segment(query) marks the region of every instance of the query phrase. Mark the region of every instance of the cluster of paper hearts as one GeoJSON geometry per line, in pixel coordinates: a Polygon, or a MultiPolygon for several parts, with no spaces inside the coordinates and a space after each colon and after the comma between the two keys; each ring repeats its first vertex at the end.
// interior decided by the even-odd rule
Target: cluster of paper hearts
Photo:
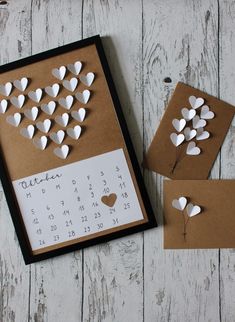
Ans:
{"type": "Polygon", "coordinates": [[[173,207],[178,210],[183,211],[186,207],[186,212],[188,216],[188,217],[192,217],[201,213],[201,207],[197,205],[191,204],[193,203],[188,203],[187,198],[185,197],[181,197],[178,199],[174,199],[172,202],[172,207],[173,207]]]}
{"type": "MultiPolygon", "coordinates": [[[[57,68],[52,69],[52,74],[53,76],[61,81],[63,80],[66,74],[67,70],[68,69],[71,73],[77,76],[78,76],[82,68],[82,63],[79,61],[77,61],[73,64],[69,64],[67,65],[67,69],[66,68],[65,66],[61,66],[57,68]]],[[[82,83],[87,86],[91,86],[94,80],[95,76],[93,72],[89,72],[85,75],[80,75],[79,78],[82,83]]],[[[74,91],[76,87],[78,82],[77,78],[74,77],[69,80],[64,80],[63,82],[63,86],[70,91],[74,91]]]]}
{"type": "Polygon", "coordinates": [[[20,91],[25,91],[28,85],[28,79],[25,77],[24,77],[19,80],[15,80],[14,79],[13,84],[10,82],[8,82],[5,84],[0,85],[0,94],[4,95],[5,96],[9,96],[11,94],[13,87],[13,86],[19,90],[20,91]]]}
{"type": "MultiPolygon", "coordinates": [[[[178,133],[171,133],[170,138],[172,142],[176,147],[185,141],[190,141],[195,138],[197,142],[203,140],[210,138],[210,133],[203,128],[207,125],[207,120],[212,120],[215,116],[214,112],[211,111],[207,105],[203,105],[204,103],[204,99],[200,97],[196,98],[195,96],[189,96],[189,102],[192,109],[184,108],[181,109],[181,113],[183,117],[182,119],[173,119],[172,124],[174,128],[178,133]],[[192,121],[192,130],[190,127],[186,127],[187,122],[192,121]],[[197,109],[201,107],[200,112],[200,117],[197,113],[197,109]]],[[[186,151],[186,155],[198,155],[201,153],[201,149],[197,146],[195,142],[189,142],[186,151]]]]}

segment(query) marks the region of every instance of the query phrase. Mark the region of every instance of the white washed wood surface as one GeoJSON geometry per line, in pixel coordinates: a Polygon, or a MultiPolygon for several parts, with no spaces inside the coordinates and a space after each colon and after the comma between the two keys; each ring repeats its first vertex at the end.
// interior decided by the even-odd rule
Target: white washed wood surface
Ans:
{"type": "MultiPolygon", "coordinates": [[[[8,0],[0,2],[0,64],[100,33],[104,38],[103,43],[137,154],[140,163],[151,140],[176,83],[180,80],[220,97],[235,105],[235,1],[225,0],[91,0],[8,0]],[[166,77],[171,79],[170,84],[165,81],[166,77]]],[[[153,230],[119,239],[108,243],[28,266],[24,264],[3,192],[0,187],[0,322],[89,322],[169,322],[235,322],[235,250],[205,250],[163,251],[162,246],[162,177],[144,170],[145,180],[160,226],[153,230]]],[[[235,121],[230,130],[212,171],[211,178],[235,178],[235,121]]]]}

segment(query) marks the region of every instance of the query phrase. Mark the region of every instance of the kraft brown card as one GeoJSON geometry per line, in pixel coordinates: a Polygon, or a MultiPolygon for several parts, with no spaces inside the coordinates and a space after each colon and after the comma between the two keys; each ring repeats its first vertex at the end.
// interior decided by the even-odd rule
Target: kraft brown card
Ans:
{"type": "Polygon", "coordinates": [[[125,122],[104,53],[100,37],[96,36],[43,53],[0,67],[0,122],[1,170],[1,178],[26,263],[50,257],[126,234],[139,231],[157,225],[151,208],[125,122]]]}
{"type": "Polygon", "coordinates": [[[223,142],[234,115],[235,109],[234,107],[210,95],[182,83],[178,83],[172,97],[164,114],[158,129],[149,148],[145,157],[143,165],[147,168],[172,179],[205,179],[207,178],[221,146],[223,142]]]}
{"type": "Polygon", "coordinates": [[[193,248],[235,248],[235,205],[234,201],[235,189],[235,180],[174,180],[176,181],[164,180],[164,248],[168,249],[193,248]]]}

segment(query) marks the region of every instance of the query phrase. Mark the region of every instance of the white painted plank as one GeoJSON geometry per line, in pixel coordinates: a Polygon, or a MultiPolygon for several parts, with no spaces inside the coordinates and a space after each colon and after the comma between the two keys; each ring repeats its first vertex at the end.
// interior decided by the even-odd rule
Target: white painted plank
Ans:
{"type": "MultiPolygon", "coordinates": [[[[217,38],[217,3],[209,0],[205,1],[175,1],[170,0],[166,1],[144,1],[144,10],[143,14],[144,20],[144,82],[145,86],[144,93],[144,117],[145,125],[144,139],[145,147],[148,147],[159,123],[164,109],[177,82],[182,81],[215,95],[217,94],[217,54],[216,50],[217,38]],[[165,77],[170,77],[173,81],[167,85],[164,81],[165,77]]],[[[218,250],[212,250],[163,250],[163,229],[160,227],[152,231],[145,232],[144,243],[144,288],[145,292],[144,315],[144,320],[148,322],[155,321],[214,321],[219,321],[218,250]]],[[[153,175],[146,171],[146,179],[153,200],[158,201],[159,220],[162,225],[161,211],[162,183],[162,177],[157,175],[156,183],[153,175]]],[[[219,173],[219,167],[217,163],[213,176],[219,173]]]]}
{"type": "MultiPolygon", "coordinates": [[[[0,190],[0,320],[5,322],[24,321],[28,321],[28,304],[29,282],[29,267],[25,266],[21,252],[3,192],[1,185],[0,190]]],[[[30,54],[31,46],[30,29],[31,25],[30,16],[30,7],[27,0],[20,0],[16,2],[9,2],[5,5],[0,5],[0,38],[1,42],[0,51],[0,63],[4,64],[30,54]]]]}
{"type": "MultiPolygon", "coordinates": [[[[60,322],[69,321],[73,322],[82,320],[82,252],[72,253],[39,263],[32,265],[31,272],[30,316],[33,321],[41,322],[52,321],[60,322]]],[[[67,1],[41,1],[37,0],[33,1],[32,16],[32,42],[33,54],[77,40],[81,39],[81,3],[75,0],[67,1]]]]}
{"type": "MultiPolygon", "coordinates": [[[[220,97],[224,100],[234,105],[235,105],[235,93],[234,89],[235,79],[235,63],[234,59],[235,55],[235,37],[234,33],[235,23],[235,1],[219,1],[220,5],[220,27],[219,31],[220,47],[220,59],[219,63],[220,71],[220,97]]],[[[235,254],[234,249],[229,249],[225,250],[221,249],[220,254],[220,288],[221,292],[220,296],[221,306],[221,321],[226,322],[231,322],[235,321],[235,270],[234,272],[235,264],[235,254]]],[[[233,120],[233,124],[230,129],[221,150],[221,178],[228,179],[235,179],[235,162],[234,158],[235,152],[235,124],[233,120]]]]}
{"type": "MultiPolygon", "coordinates": [[[[141,98],[142,35],[141,28],[142,17],[141,2],[133,0],[129,1],[84,1],[83,37],[87,37],[99,33],[104,38],[103,42],[114,80],[134,144],[138,151],[138,156],[140,160],[142,156],[142,105],[141,98]]],[[[99,246],[86,249],[84,253],[84,321],[113,321],[117,322],[126,321],[133,321],[137,322],[143,320],[143,278],[142,271],[143,267],[142,250],[142,234],[138,234],[107,243],[99,246]]]]}

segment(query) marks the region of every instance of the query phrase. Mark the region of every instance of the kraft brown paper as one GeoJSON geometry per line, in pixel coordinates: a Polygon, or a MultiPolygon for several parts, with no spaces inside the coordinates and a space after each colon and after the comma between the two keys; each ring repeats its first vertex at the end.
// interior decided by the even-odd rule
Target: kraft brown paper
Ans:
{"type": "MultiPolygon", "coordinates": [[[[30,78],[30,82],[27,88],[23,93],[14,87],[10,97],[22,94],[26,95],[26,101],[23,107],[20,109],[15,108],[10,102],[8,97],[0,95],[0,101],[4,98],[8,100],[8,108],[5,114],[0,114],[0,144],[2,153],[7,167],[8,175],[11,181],[15,180],[55,168],[117,149],[122,148],[126,158],[136,191],[140,204],[143,213],[144,219],[137,222],[113,229],[109,230],[108,233],[135,226],[148,221],[146,212],[137,183],[126,145],[124,140],[116,113],[106,80],[95,45],[89,45],[89,46],[81,48],[25,66],[0,74],[1,85],[24,77],[30,78]],[[34,106],[40,107],[41,104],[46,103],[53,100],[57,102],[60,97],[65,97],[84,90],[88,89],[92,92],[89,102],[85,105],[81,104],[74,97],[74,103],[70,111],[76,110],[80,107],[85,107],[87,112],[85,120],[80,124],[82,128],[82,134],[78,141],[75,141],[66,135],[63,144],[67,144],[71,150],[67,158],[63,160],[55,156],[53,152],[54,148],[58,146],[50,140],[47,148],[43,151],[37,149],[33,144],[32,140],[27,139],[20,135],[20,129],[30,124],[34,124],[47,118],[52,119],[52,126],[49,132],[55,132],[62,128],[53,121],[57,115],[68,112],[58,104],[56,109],[52,116],[46,114],[41,112],[35,122],[31,121],[23,116],[23,111],[34,106]],[[79,75],[85,75],[89,72],[95,73],[95,79],[90,88],[87,87],[78,80],[78,85],[75,91],[71,93],[62,86],[62,82],[53,76],[51,72],[53,68],[57,68],[61,66],[73,63],[78,60],[84,64],[79,75]],[[52,98],[43,91],[43,98],[38,104],[27,98],[28,91],[44,88],[55,83],[60,84],[60,91],[58,97],[52,98]],[[6,117],[20,111],[23,119],[17,129],[6,122],[6,117]]],[[[73,127],[79,123],[71,118],[68,127],[73,127]]],[[[75,76],[67,70],[66,75],[64,79],[70,79],[75,76]]],[[[35,138],[44,135],[48,135],[36,130],[35,138]]],[[[55,246],[54,249],[68,244],[63,243],[55,246]]],[[[98,236],[107,234],[107,230],[96,235],[98,236]]],[[[67,243],[76,243],[81,239],[77,239],[67,243]]],[[[96,234],[85,238],[95,238],[96,234]]],[[[46,249],[39,252],[48,251],[46,249]]]]}
{"type": "Polygon", "coordinates": [[[207,178],[223,142],[232,120],[235,112],[235,107],[201,91],[182,83],[178,83],[172,97],[164,114],[158,129],[148,150],[143,163],[143,166],[172,179],[205,179],[207,178]],[[202,141],[195,141],[201,150],[201,154],[194,156],[185,155],[186,149],[188,142],[184,142],[176,148],[172,143],[170,139],[170,133],[177,133],[172,124],[173,119],[182,119],[181,109],[185,107],[189,109],[190,105],[188,100],[191,95],[196,97],[200,97],[204,98],[205,102],[204,104],[208,105],[211,111],[215,112],[215,117],[211,120],[207,120],[207,124],[205,130],[209,132],[211,136],[207,139],[202,141]],[[173,173],[172,172],[172,168],[178,153],[179,157],[179,161],[173,173]]]}
{"type": "Polygon", "coordinates": [[[235,248],[235,205],[234,201],[235,189],[235,180],[177,180],[173,181],[165,179],[164,184],[164,248],[168,249],[214,248],[235,248]],[[185,240],[183,234],[183,222],[182,213],[176,209],[172,207],[172,201],[182,196],[186,197],[188,201],[201,207],[203,211],[199,214],[190,218],[187,227],[185,240]]]}

